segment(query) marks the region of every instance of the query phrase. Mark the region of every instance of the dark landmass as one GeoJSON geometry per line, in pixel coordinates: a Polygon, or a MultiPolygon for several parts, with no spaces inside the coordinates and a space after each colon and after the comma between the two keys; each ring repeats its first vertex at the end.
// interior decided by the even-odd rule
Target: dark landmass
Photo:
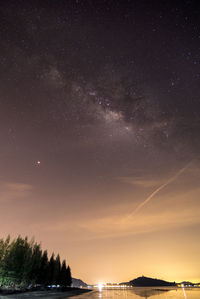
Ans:
{"type": "Polygon", "coordinates": [[[125,283],[120,283],[123,284],[138,287],[147,287],[164,286],[176,286],[178,285],[174,282],[169,282],[162,280],[158,279],[150,278],[143,276],[142,276],[125,283]]]}
{"type": "Polygon", "coordinates": [[[72,286],[78,288],[83,287],[81,288],[86,288],[89,286],[87,284],[80,279],[74,278],[72,278],[72,286]]]}

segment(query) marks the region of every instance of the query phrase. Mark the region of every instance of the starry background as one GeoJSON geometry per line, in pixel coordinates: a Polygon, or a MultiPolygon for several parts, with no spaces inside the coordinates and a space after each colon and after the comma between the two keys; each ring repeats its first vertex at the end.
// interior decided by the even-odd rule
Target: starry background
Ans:
{"type": "Polygon", "coordinates": [[[10,1],[1,1],[0,10],[1,44],[0,51],[0,231],[2,238],[9,233],[13,236],[19,234],[33,236],[52,252],[59,252],[71,264],[73,277],[79,277],[90,283],[109,280],[126,281],[142,274],[172,280],[200,280],[199,264],[200,194],[199,182],[200,118],[200,32],[199,17],[200,9],[198,1],[110,1],[59,0],[55,1],[10,1]],[[184,171],[147,203],[136,213],[137,207],[153,192],[185,167],[184,171]]]}

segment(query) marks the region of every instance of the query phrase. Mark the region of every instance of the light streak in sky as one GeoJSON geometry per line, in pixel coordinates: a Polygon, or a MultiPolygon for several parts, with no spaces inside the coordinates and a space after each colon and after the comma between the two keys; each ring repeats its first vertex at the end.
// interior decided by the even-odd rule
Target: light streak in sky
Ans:
{"type": "Polygon", "coordinates": [[[182,168],[173,176],[169,179],[163,184],[150,194],[143,202],[139,204],[136,208],[129,216],[133,216],[134,215],[144,207],[150,200],[154,198],[154,196],[160,192],[160,191],[166,187],[171,183],[173,182],[190,166],[193,161],[190,161],[186,166],[182,168]]]}

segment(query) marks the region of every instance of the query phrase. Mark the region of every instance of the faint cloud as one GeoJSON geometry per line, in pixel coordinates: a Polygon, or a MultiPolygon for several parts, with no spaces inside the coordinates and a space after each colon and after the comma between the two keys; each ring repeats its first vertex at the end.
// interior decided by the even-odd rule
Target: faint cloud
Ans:
{"type": "Polygon", "coordinates": [[[87,218],[83,215],[69,220],[61,219],[57,220],[53,219],[47,223],[41,225],[37,223],[38,227],[42,227],[44,232],[49,233],[55,232],[59,234],[67,233],[75,240],[81,239],[88,240],[108,238],[115,238],[159,231],[163,233],[167,230],[171,230],[177,228],[184,228],[198,224],[200,224],[200,205],[199,201],[200,187],[186,192],[176,192],[174,196],[170,196],[166,194],[157,196],[155,200],[147,206],[139,213],[135,215],[130,215],[130,209],[133,210],[133,206],[129,203],[126,204],[126,212],[119,207],[112,215],[103,216],[91,215],[91,217],[87,218]]]}
{"type": "Polygon", "coordinates": [[[120,177],[116,179],[120,180],[122,182],[128,183],[133,185],[137,185],[137,186],[146,188],[153,187],[154,187],[163,183],[164,181],[164,179],[154,179],[138,177],[134,178],[135,177],[120,177]]]}
{"type": "Polygon", "coordinates": [[[146,213],[142,215],[129,217],[125,215],[119,218],[119,217],[114,216],[96,219],[90,220],[81,224],[80,223],[80,228],[85,230],[85,235],[91,236],[96,239],[101,238],[115,238],[124,236],[140,234],[145,233],[150,233],[156,231],[162,231],[176,228],[181,227],[185,227],[196,224],[200,224],[200,211],[194,208],[184,209],[178,215],[177,211],[162,211],[149,214],[146,213]]]}
{"type": "MultiPolygon", "coordinates": [[[[65,233],[70,234],[73,239],[92,239],[113,238],[117,238],[121,237],[141,234],[146,233],[151,233],[157,231],[163,231],[181,227],[185,227],[193,225],[200,223],[200,211],[193,208],[189,209],[184,209],[181,213],[177,214],[177,211],[165,211],[157,213],[157,212],[149,214],[146,213],[142,215],[135,217],[127,217],[127,215],[105,217],[94,219],[82,220],[80,219],[76,221],[53,221],[49,223],[42,224],[42,230],[47,233],[53,232],[58,234],[61,233],[61,234],[65,233]]],[[[35,228],[41,228],[41,224],[36,224],[35,228]]]]}
{"type": "Polygon", "coordinates": [[[28,184],[16,183],[7,183],[4,185],[8,187],[8,189],[15,191],[28,191],[33,189],[33,187],[32,186],[28,184]]]}
{"type": "Polygon", "coordinates": [[[12,201],[16,199],[20,199],[24,198],[30,194],[33,188],[33,186],[28,184],[13,182],[0,182],[0,202],[5,202],[12,201]]]}

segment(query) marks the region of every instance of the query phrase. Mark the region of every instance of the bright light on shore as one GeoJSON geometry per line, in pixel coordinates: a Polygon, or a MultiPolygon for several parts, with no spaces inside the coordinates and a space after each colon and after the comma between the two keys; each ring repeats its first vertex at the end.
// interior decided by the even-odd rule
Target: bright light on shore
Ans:
{"type": "Polygon", "coordinates": [[[94,288],[98,288],[99,291],[102,291],[102,289],[119,289],[132,288],[132,286],[130,285],[125,285],[114,283],[113,284],[109,283],[103,284],[104,283],[99,283],[96,285],[94,285],[94,288]]]}
{"type": "Polygon", "coordinates": [[[101,293],[103,286],[103,284],[102,283],[98,283],[98,288],[101,293]]]}

